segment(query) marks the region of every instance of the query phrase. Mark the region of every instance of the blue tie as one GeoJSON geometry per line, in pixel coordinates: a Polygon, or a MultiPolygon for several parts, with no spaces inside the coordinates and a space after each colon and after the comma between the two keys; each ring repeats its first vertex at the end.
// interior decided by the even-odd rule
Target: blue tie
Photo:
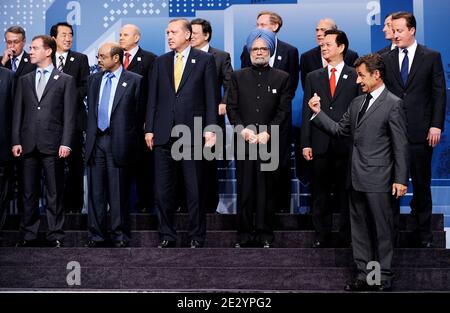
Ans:
{"type": "Polygon", "coordinates": [[[107,74],[107,79],[104,86],[100,102],[98,109],[98,127],[101,131],[105,131],[109,126],[109,106],[111,90],[112,83],[112,79],[115,75],[111,72],[107,74]]]}
{"type": "Polygon", "coordinates": [[[408,50],[404,48],[403,53],[405,53],[404,59],[403,59],[401,67],[401,75],[403,82],[403,83],[405,87],[408,79],[409,61],[408,54],[408,50]]]}
{"type": "Polygon", "coordinates": [[[11,61],[11,68],[13,72],[16,72],[17,68],[17,67],[16,63],[17,59],[16,57],[13,57],[11,61]]]}

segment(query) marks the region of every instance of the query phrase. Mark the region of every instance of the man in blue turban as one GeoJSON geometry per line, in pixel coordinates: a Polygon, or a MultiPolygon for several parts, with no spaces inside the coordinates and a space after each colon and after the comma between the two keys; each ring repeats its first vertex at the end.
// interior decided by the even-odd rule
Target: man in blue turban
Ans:
{"type": "Polygon", "coordinates": [[[236,142],[237,151],[236,156],[238,235],[238,240],[235,245],[236,248],[249,247],[258,247],[271,248],[274,240],[273,224],[277,194],[275,190],[278,182],[278,170],[280,162],[280,151],[285,150],[284,141],[280,140],[280,127],[290,116],[292,94],[290,90],[289,73],[273,68],[269,65],[270,55],[274,53],[275,47],[275,36],[273,32],[261,29],[254,29],[246,40],[252,66],[232,73],[228,97],[227,112],[230,123],[234,126],[237,133],[236,142]],[[270,150],[270,155],[268,159],[263,153],[270,150]],[[255,213],[256,218],[252,220],[255,213]]]}

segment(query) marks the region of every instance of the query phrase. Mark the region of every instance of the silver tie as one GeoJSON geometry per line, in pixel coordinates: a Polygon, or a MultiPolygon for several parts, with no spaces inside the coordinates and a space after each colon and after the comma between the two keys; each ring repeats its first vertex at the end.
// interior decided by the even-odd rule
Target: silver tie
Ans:
{"type": "Polygon", "coordinates": [[[38,101],[41,101],[42,96],[46,85],[45,74],[45,73],[49,72],[46,70],[39,70],[40,75],[36,90],[37,98],[38,96],[38,101]]]}

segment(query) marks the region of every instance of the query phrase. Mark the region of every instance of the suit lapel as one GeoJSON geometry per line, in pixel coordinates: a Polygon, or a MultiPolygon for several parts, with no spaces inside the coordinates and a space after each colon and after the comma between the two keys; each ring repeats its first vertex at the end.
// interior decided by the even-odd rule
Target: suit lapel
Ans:
{"type": "Polygon", "coordinates": [[[75,61],[75,57],[72,54],[70,50],[69,51],[67,55],[67,58],[63,67],[63,72],[67,73],[70,72],[71,67],[74,61],[75,61]],[[73,57],[73,61],[71,60],[73,57]]]}
{"type": "Polygon", "coordinates": [[[394,71],[394,75],[400,85],[400,86],[404,87],[403,81],[401,77],[399,61],[399,49],[397,48],[389,54],[389,58],[391,59],[391,63],[393,66],[394,71]]]}
{"type": "Polygon", "coordinates": [[[114,97],[113,104],[111,112],[111,116],[113,114],[120,100],[128,87],[128,85],[126,81],[126,73],[124,69],[119,79],[118,83],[114,97]]]}
{"type": "Polygon", "coordinates": [[[98,76],[94,79],[93,80],[94,100],[91,105],[90,103],[88,109],[94,108],[95,116],[98,117],[98,109],[100,97],[100,92],[101,82],[103,78],[103,75],[96,75],[98,76]]]}
{"type": "Polygon", "coordinates": [[[141,48],[139,48],[132,60],[130,64],[129,65],[127,70],[130,71],[135,68],[136,68],[139,62],[138,59],[138,57],[140,61],[141,59],[142,61],[141,48]]]}
{"type": "Polygon", "coordinates": [[[421,65],[423,61],[423,58],[424,52],[421,45],[418,44],[416,50],[410,72],[409,73],[407,82],[406,86],[408,87],[412,80],[418,69],[421,65]]]}
{"type": "Polygon", "coordinates": [[[33,94],[35,98],[36,101],[38,102],[36,91],[36,70],[34,70],[28,75],[28,79],[27,79],[30,86],[33,94]]]}
{"type": "Polygon", "coordinates": [[[50,75],[44,90],[42,95],[41,100],[42,101],[48,92],[53,86],[59,78],[59,75],[60,73],[55,67],[50,75]]]}
{"type": "Polygon", "coordinates": [[[279,40],[278,41],[277,49],[273,66],[273,68],[280,68],[280,63],[282,62],[285,57],[285,52],[283,43],[279,40]]]}
{"type": "Polygon", "coordinates": [[[172,51],[168,56],[166,62],[167,62],[167,66],[166,67],[168,72],[167,72],[169,80],[169,83],[173,91],[175,92],[174,79],[174,59],[175,53],[172,51]]]}
{"type": "MultiPolygon", "coordinates": [[[[381,106],[387,94],[387,89],[386,87],[377,99],[376,99],[372,105],[368,108],[366,112],[358,123],[357,127],[358,127],[374,112],[381,106]]],[[[363,99],[363,103],[365,99],[365,97],[364,96],[363,99]]]]}
{"type": "MultiPolygon", "coordinates": [[[[16,70],[16,76],[20,76],[20,75],[24,68],[26,64],[30,62],[29,57],[29,56],[25,51],[24,53],[17,69],[16,70]]],[[[11,63],[10,64],[11,66],[11,63]]]]}
{"type": "MultiPolygon", "coordinates": [[[[330,86],[327,68],[323,68],[321,69],[320,70],[320,85],[323,86],[324,93],[327,98],[329,103],[333,102],[332,101],[330,86]]],[[[320,94],[319,96],[321,96],[320,94]]]]}
{"type": "MultiPolygon", "coordinates": [[[[344,87],[347,83],[349,79],[348,79],[350,75],[350,71],[347,65],[344,65],[343,69],[340,76],[339,77],[337,85],[335,91],[334,95],[333,100],[334,101],[342,90],[345,89],[344,87]]],[[[330,93],[331,95],[331,90],[330,93]]]]}
{"type": "Polygon", "coordinates": [[[188,57],[183,73],[181,81],[177,92],[179,92],[180,91],[187,80],[193,68],[196,64],[196,60],[195,58],[198,54],[198,52],[193,48],[191,48],[188,57]]]}
{"type": "Polygon", "coordinates": [[[316,49],[314,55],[313,53],[314,59],[315,65],[314,63],[315,68],[324,68],[322,60],[321,51],[320,47],[319,46],[314,49],[316,49]]]}

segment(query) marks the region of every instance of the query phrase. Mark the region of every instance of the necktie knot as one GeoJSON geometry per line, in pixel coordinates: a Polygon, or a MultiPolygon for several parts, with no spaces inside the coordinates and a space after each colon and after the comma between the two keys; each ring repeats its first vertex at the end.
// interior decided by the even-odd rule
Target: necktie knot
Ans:
{"type": "Polygon", "coordinates": [[[128,66],[129,68],[131,54],[129,52],[125,52],[124,55],[125,56],[124,65],[125,70],[127,70],[128,66]]]}
{"type": "Polygon", "coordinates": [[[115,77],[114,73],[110,72],[108,72],[106,76],[108,80],[109,79],[110,80],[115,77]]]}
{"type": "Polygon", "coordinates": [[[338,70],[335,68],[331,68],[331,72],[334,73],[338,70]]]}
{"type": "Polygon", "coordinates": [[[370,101],[373,97],[372,96],[369,92],[366,96],[366,101],[370,101]]]}
{"type": "Polygon", "coordinates": [[[126,58],[128,58],[132,55],[131,54],[127,52],[124,54],[126,58]]]}
{"type": "Polygon", "coordinates": [[[408,54],[408,50],[406,49],[404,49],[403,52],[406,56],[408,54]]]}

